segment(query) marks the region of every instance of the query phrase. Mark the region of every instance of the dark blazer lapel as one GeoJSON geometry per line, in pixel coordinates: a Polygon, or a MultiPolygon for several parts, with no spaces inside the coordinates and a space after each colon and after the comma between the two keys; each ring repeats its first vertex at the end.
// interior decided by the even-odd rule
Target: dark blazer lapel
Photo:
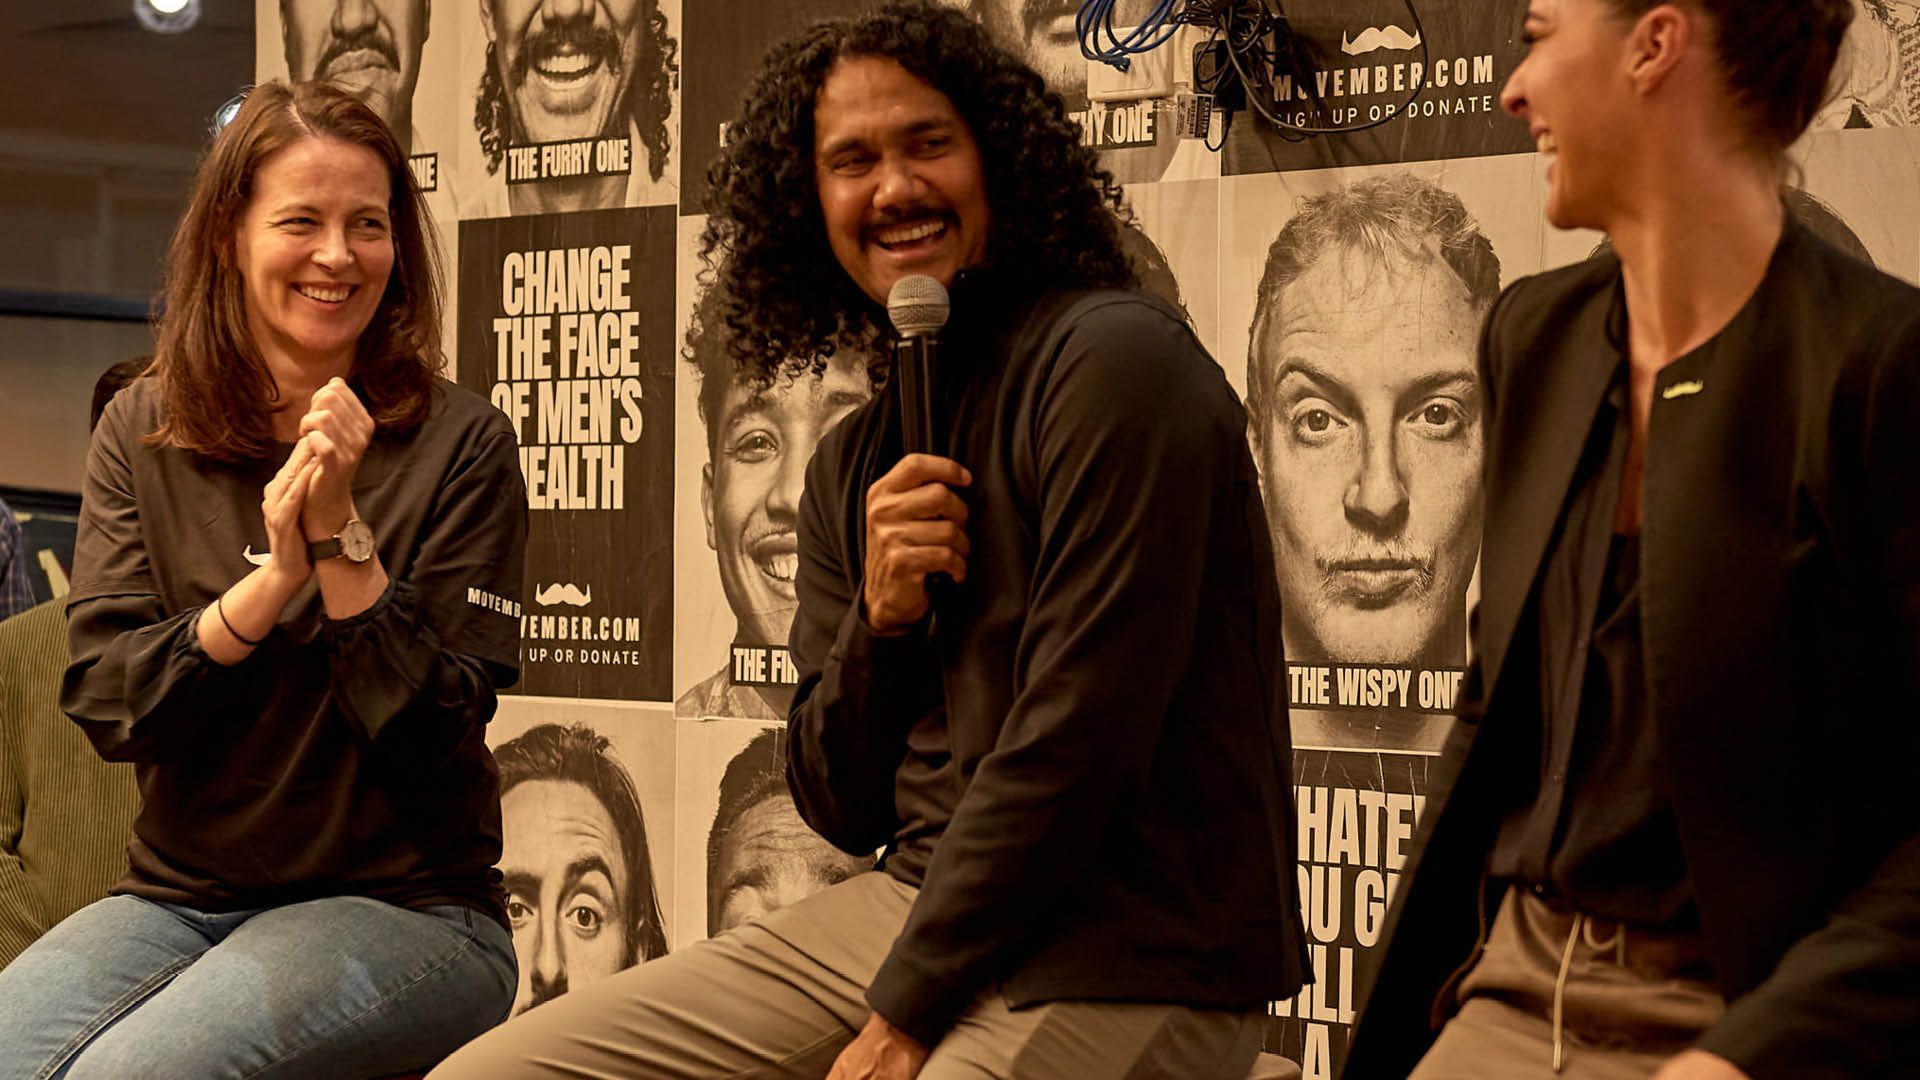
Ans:
{"type": "Polygon", "coordinates": [[[1560,336],[1536,319],[1518,318],[1513,322],[1545,331],[1520,344],[1497,398],[1499,406],[1487,439],[1486,506],[1481,562],[1482,597],[1478,641],[1484,674],[1485,701],[1494,702],[1506,655],[1567,496],[1582,451],[1619,360],[1607,328],[1615,289],[1606,289],[1577,312],[1560,336]]]}

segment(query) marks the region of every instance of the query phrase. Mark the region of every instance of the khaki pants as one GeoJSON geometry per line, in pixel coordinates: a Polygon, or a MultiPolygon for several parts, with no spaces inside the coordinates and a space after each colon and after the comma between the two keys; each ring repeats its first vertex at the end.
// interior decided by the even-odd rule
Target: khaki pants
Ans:
{"type": "Polygon", "coordinates": [[[1486,949],[1459,987],[1460,1006],[1409,1080],[1642,1080],[1691,1044],[1721,1015],[1725,1003],[1713,985],[1699,937],[1650,931],[1554,909],[1520,887],[1510,889],[1492,926],[1486,949]]]}
{"type": "MultiPolygon", "coordinates": [[[[903,926],[917,890],[872,871],[739,928],[577,990],[519,1016],[463,1048],[430,1075],[436,1080],[500,1080],[513,1077],[792,1078],[821,1078],[870,1014],[863,993],[903,926]]],[[[1071,1080],[1238,1080],[1248,1075],[1266,1027],[1264,1009],[1236,1012],[1154,1004],[1065,1002],[1011,1011],[995,987],[976,999],[932,1052],[922,1080],[975,1080],[1005,1077],[1071,1080]]]]}

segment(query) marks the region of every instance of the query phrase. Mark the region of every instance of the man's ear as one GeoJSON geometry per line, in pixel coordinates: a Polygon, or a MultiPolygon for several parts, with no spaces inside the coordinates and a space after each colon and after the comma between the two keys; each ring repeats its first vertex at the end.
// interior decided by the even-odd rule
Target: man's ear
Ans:
{"type": "Polygon", "coordinates": [[[717,542],[714,524],[713,495],[713,466],[710,462],[702,466],[702,473],[700,497],[706,541],[710,549],[717,550],[717,542]]]}
{"type": "Polygon", "coordinates": [[[496,36],[491,8],[491,0],[476,0],[479,16],[479,21],[484,30],[488,43],[493,44],[496,36]]]}

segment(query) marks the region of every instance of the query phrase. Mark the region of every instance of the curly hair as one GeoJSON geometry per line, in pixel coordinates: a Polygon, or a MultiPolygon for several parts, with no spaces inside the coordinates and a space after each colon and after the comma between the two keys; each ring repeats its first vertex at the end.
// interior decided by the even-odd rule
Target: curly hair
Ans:
{"type": "MultiPolygon", "coordinates": [[[[677,41],[669,31],[667,19],[655,0],[646,0],[645,29],[641,36],[634,71],[625,91],[625,108],[616,112],[631,118],[647,152],[649,175],[656,181],[662,178],[670,151],[668,124],[671,115],[672,93],[678,82],[677,41]]],[[[483,69],[476,95],[474,122],[489,176],[498,172],[508,146],[525,142],[525,133],[518,128],[499,69],[495,42],[488,41],[483,69]]]]}
{"type": "Polygon", "coordinates": [[[440,328],[442,278],[433,223],[395,136],[378,115],[354,95],[326,82],[287,83],[276,80],[253,87],[232,120],[218,133],[200,165],[186,211],[170,240],[156,325],[156,359],[150,371],[159,381],[165,417],[148,442],[230,462],[266,457],[275,452],[271,415],[280,393],[249,327],[243,278],[235,256],[234,238],[262,166],[281,150],[309,138],[325,138],[368,149],[379,159],[389,176],[389,207],[395,262],[375,314],[357,342],[351,377],[381,431],[402,432],[418,427],[430,410],[434,381],[442,363],[440,328]]]}
{"type": "Polygon", "coordinates": [[[828,357],[841,348],[884,358],[885,313],[844,274],[821,271],[838,265],[829,244],[814,177],[814,105],[829,73],[843,56],[889,59],[948,97],[978,144],[992,224],[986,259],[1012,288],[1129,286],[1137,280],[1117,235],[1126,217],[1123,193],[1092,151],[1081,145],[1081,130],[1036,72],[994,43],[986,29],[958,10],[921,3],[895,3],[850,17],[819,22],[772,49],[746,91],[708,175],[707,220],[701,239],[702,279],[717,288],[729,351],[742,372],[766,387],[779,375],[823,371],[828,357]]]}
{"type": "Polygon", "coordinates": [[[1374,177],[1306,199],[1270,245],[1250,327],[1247,401],[1250,423],[1256,439],[1264,437],[1271,408],[1266,370],[1275,362],[1267,354],[1266,339],[1282,290],[1308,270],[1327,250],[1350,246],[1384,263],[1393,254],[1409,257],[1418,265],[1437,260],[1452,270],[1465,288],[1471,310],[1478,314],[1489,309],[1500,291],[1501,265],[1490,244],[1458,196],[1409,171],[1374,177]]]}

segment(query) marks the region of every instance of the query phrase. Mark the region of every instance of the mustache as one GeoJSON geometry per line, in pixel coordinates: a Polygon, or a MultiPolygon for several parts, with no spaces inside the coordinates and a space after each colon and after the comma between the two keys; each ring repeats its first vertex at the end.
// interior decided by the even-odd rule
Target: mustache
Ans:
{"type": "Polygon", "coordinates": [[[1358,55],[1381,50],[1412,50],[1421,44],[1421,38],[1402,29],[1396,25],[1390,24],[1382,27],[1367,27],[1349,41],[1345,33],[1342,34],[1341,51],[1349,55],[1358,55]]]}
{"type": "Polygon", "coordinates": [[[950,211],[931,206],[913,206],[904,208],[887,208],[880,212],[878,219],[867,226],[865,230],[869,237],[883,230],[924,222],[938,222],[952,225],[955,221],[950,211]]]}
{"type": "Polygon", "coordinates": [[[1423,589],[1431,585],[1435,576],[1435,560],[1432,555],[1422,556],[1407,550],[1381,547],[1351,548],[1331,556],[1316,556],[1315,565],[1322,575],[1330,579],[1339,573],[1357,571],[1412,571],[1416,577],[1416,584],[1423,589]]]}
{"type": "Polygon", "coordinates": [[[742,546],[750,552],[758,553],[769,547],[775,547],[786,551],[797,550],[797,531],[790,525],[777,524],[773,527],[756,529],[745,538],[742,546]]]}
{"type": "Polygon", "coordinates": [[[380,31],[377,25],[345,36],[334,38],[324,52],[316,69],[316,74],[323,76],[340,57],[356,51],[368,50],[380,55],[396,72],[400,65],[396,48],[380,31]]]}
{"type": "Polygon", "coordinates": [[[536,58],[545,58],[561,52],[578,52],[596,59],[617,74],[619,66],[621,39],[612,30],[583,20],[569,20],[564,22],[544,24],[541,29],[525,38],[512,63],[511,71],[515,82],[522,82],[536,58]]]}
{"type": "Polygon", "coordinates": [[[578,607],[584,607],[591,603],[591,585],[585,591],[571,583],[555,583],[543,589],[536,589],[534,601],[544,606],[551,606],[561,604],[578,607]]]}

